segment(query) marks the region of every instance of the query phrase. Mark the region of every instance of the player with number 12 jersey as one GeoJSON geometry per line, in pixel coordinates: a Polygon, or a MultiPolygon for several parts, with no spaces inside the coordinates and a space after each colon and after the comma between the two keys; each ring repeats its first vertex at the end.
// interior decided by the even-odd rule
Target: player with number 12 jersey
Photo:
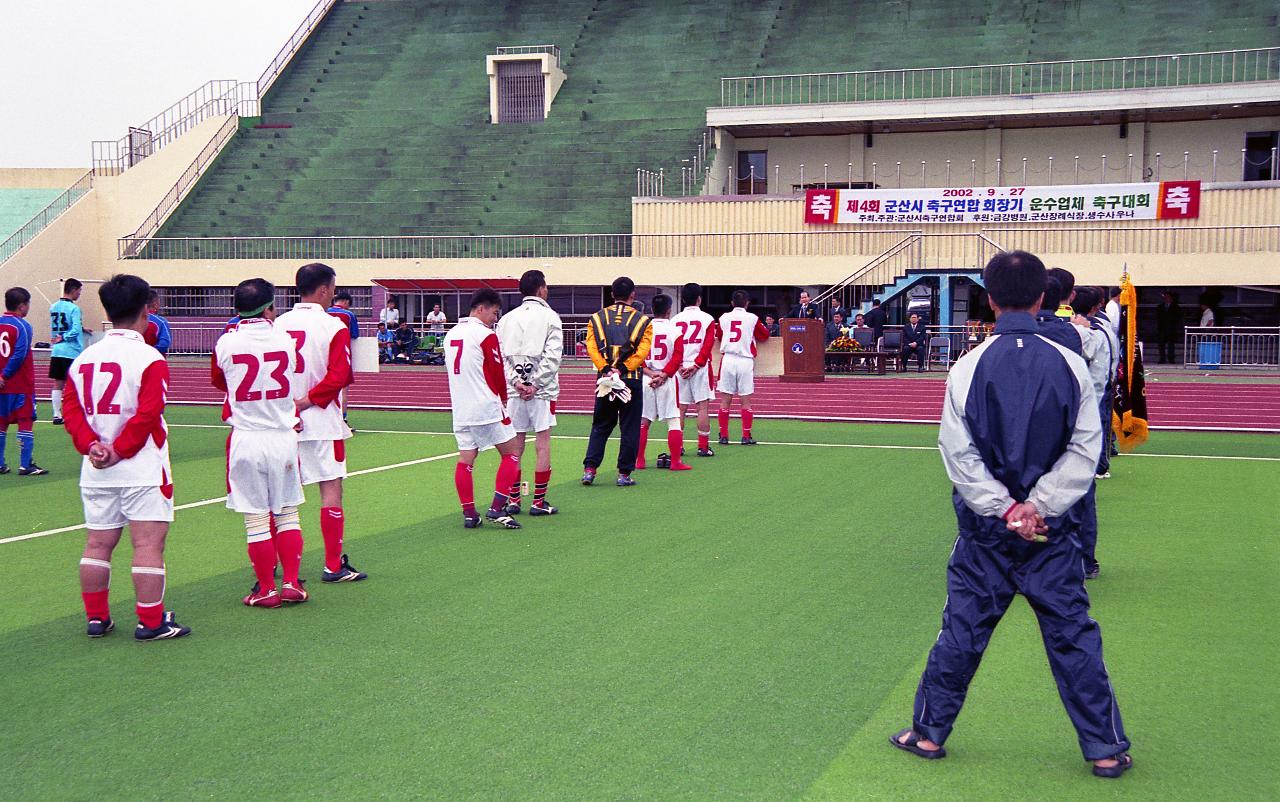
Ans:
{"type": "Polygon", "coordinates": [[[249,607],[275,608],[284,603],[303,603],[309,598],[299,579],[303,542],[298,509],[304,499],[300,475],[296,426],[299,421],[291,387],[297,358],[294,338],[274,328],[274,287],[263,279],[249,279],[236,287],[234,300],[242,321],[218,339],[213,357],[212,384],[227,393],[223,417],[233,426],[227,442],[227,507],[244,515],[248,554],[258,583],[242,602],[249,607]],[[277,559],[283,568],[283,587],[277,590],[275,576],[277,559]]]}

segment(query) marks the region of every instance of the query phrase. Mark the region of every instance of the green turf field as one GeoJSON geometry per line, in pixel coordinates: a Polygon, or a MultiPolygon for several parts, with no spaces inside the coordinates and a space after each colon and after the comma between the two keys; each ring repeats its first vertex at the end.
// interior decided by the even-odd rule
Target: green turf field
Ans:
{"type": "MultiPolygon", "coordinates": [[[[1110,669],[1133,745],[1136,768],[1118,782],[1094,779],[1081,759],[1027,607],[1018,601],[996,634],[943,761],[924,762],[888,747],[886,737],[909,722],[913,692],[939,623],[954,519],[932,428],[757,421],[758,449],[727,447],[686,475],[645,470],[634,489],[615,488],[609,470],[592,489],[577,484],[586,420],[562,415],[551,498],[563,512],[514,532],[462,529],[453,489],[453,440],[444,414],[354,412],[348,467],[354,471],[423,460],[347,480],[348,551],[369,582],[333,587],[319,583],[319,540],[315,499],[303,511],[312,602],[296,608],[255,611],[238,602],[251,582],[240,518],[216,503],[179,511],[170,539],[168,603],[195,634],[178,642],[135,644],[126,545],[117,554],[112,607],[120,628],[101,642],[86,640],[75,575],[83,537],[77,530],[16,542],[2,539],[80,523],[77,461],[63,432],[39,426],[36,458],[55,473],[39,480],[0,476],[0,555],[10,580],[0,587],[0,798],[17,800],[92,799],[790,800],[1259,800],[1280,798],[1278,657],[1280,440],[1272,436],[1156,432],[1142,453],[1197,457],[1123,457],[1099,491],[1102,576],[1090,586],[1110,669]]],[[[169,412],[177,501],[188,505],[222,495],[224,433],[212,408],[174,408],[169,412]]],[[[476,468],[478,500],[491,487],[495,458],[487,453],[476,468]]]]}

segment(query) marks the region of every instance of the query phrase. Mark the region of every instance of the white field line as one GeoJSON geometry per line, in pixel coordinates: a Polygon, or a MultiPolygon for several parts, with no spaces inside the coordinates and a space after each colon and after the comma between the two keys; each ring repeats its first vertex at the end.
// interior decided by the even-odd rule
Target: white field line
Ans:
{"type": "MultiPolygon", "coordinates": [[[[376,473],[457,457],[459,452],[454,452],[364,469],[348,473],[348,478],[376,473]]],[[[0,545],[45,537],[57,534],[84,529],[84,524],[61,527],[23,535],[0,539],[0,545]]],[[[225,502],[226,495],[175,506],[175,511],[190,509],[225,502]]],[[[179,425],[185,428],[227,428],[220,426],[192,425],[179,425]]]]}

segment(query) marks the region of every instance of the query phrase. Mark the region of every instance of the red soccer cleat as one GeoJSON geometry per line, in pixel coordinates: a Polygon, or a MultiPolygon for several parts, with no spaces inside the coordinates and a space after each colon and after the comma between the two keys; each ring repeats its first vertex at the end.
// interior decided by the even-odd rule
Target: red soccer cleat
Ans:
{"type": "Polygon", "coordinates": [[[273,588],[272,590],[265,592],[258,591],[252,592],[243,599],[244,604],[251,607],[272,608],[280,607],[282,603],[280,592],[273,588]]]}
{"type": "Polygon", "coordinates": [[[692,466],[682,462],[673,462],[670,467],[670,471],[687,471],[692,470],[692,466]]]}
{"type": "Polygon", "coordinates": [[[305,589],[300,586],[295,586],[287,582],[283,584],[279,594],[281,602],[286,603],[301,603],[305,602],[309,599],[309,595],[305,589]]]}

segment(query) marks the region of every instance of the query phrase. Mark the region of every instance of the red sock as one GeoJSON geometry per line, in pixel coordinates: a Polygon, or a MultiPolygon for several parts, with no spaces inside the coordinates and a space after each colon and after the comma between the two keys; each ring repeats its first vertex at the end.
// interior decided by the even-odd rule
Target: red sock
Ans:
{"type": "Polygon", "coordinates": [[[162,602],[149,605],[145,605],[137,604],[135,610],[140,623],[145,627],[149,629],[154,629],[160,627],[163,622],[164,606],[162,602]]]}
{"type": "Polygon", "coordinates": [[[667,437],[668,449],[671,456],[672,465],[684,464],[680,453],[683,447],[683,438],[681,429],[669,430],[667,437]]]}
{"type": "Polygon", "coordinates": [[[247,551],[252,567],[262,593],[266,593],[276,588],[274,573],[277,560],[277,544],[270,539],[247,543],[247,551]]]}
{"type": "Polygon", "coordinates": [[[519,504],[521,499],[521,471],[517,468],[513,482],[510,488],[509,499],[509,503],[519,504]]]}
{"type": "Polygon", "coordinates": [[[547,492],[551,474],[551,469],[543,471],[539,470],[535,471],[535,483],[534,504],[545,503],[545,496],[547,492]]]}
{"type": "Polygon", "coordinates": [[[637,468],[643,467],[645,463],[645,453],[647,445],[650,424],[642,420],[640,429],[637,458],[637,468]]]}
{"type": "Polygon", "coordinates": [[[283,581],[296,587],[299,583],[300,566],[304,544],[301,529],[292,529],[275,534],[273,538],[274,543],[282,568],[282,577],[283,581]]]}
{"type": "Polygon", "coordinates": [[[102,591],[81,592],[87,620],[97,619],[105,621],[110,617],[108,601],[109,590],[100,590],[102,591]]]}
{"type": "Polygon", "coordinates": [[[720,408],[718,412],[719,434],[721,438],[728,438],[728,429],[730,414],[730,410],[725,408],[720,408]]]}
{"type": "Polygon", "coordinates": [[[698,448],[704,450],[709,449],[709,434],[698,433],[698,448]]]}
{"type": "Polygon", "coordinates": [[[520,469],[519,457],[515,455],[510,455],[501,458],[496,477],[494,499],[490,509],[499,510],[508,501],[507,490],[511,487],[514,477],[518,476],[520,469]]]}
{"type": "Polygon", "coordinates": [[[749,409],[741,409],[741,414],[743,437],[748,438],[751,436],[751,432],[753,421],[753,412],[749,409]]]}
{"type": "Polygon", "coordinates": [[[473,473],[473,466],[458,462],[455,469],[455,486],[465,517],[476,517],[477,513],[474,502],[473,473]]]}
{"type": "Polygon", "coordinates": [[[321,533],[324,541],[325,559],[325,569],[331,572],[341,571],[341,556],[343,551],[344,521],[343,509],[339,507],[321,507],[321,533]]]}

